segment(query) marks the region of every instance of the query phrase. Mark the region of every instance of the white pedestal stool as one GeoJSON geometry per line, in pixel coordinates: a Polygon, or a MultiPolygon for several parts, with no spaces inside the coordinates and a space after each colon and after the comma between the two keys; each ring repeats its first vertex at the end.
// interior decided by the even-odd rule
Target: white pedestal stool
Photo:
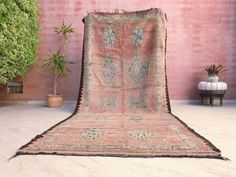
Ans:
{"type": "Polygon", "coordinates": [[[219,97],[220,99],[220,103],[221,107],[223,103],[223,98],[226,92],[227,88],[227,84],[224,82],[206,82],[202,81],[198,83],[198,88],[200,91],[201,103],[203,104],[204,97],[209,97],[210,99],[210,103],[212,107],[214,104],[214,99],[215,97],[219,97]]]}

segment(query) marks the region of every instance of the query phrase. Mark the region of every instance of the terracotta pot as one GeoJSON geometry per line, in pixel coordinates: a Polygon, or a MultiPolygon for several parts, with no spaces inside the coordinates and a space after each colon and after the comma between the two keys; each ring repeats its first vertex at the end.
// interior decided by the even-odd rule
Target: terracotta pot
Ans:
{"type": "Polygon", "coordinates": [[[208,82],[218,82],[219,78],[217,75],[212,75],[208,76],[208,82]]]}
{"type": "Polygon", "coordinates": [[[61,95],[48,94],[47,99],[48,103],[48,107],[54,108],[59,107],[63,104],[63,96],[61,95]]]}

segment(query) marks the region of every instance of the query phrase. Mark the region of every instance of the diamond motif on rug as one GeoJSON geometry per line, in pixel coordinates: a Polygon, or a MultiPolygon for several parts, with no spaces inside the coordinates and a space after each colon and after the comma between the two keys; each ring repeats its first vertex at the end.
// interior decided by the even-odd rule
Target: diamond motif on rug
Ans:
{"type": "Polygon", "coordinates": [[[85,139],[92,140],[97,138],[103,136],[104,131],[100,129],[94,128],[90,128],[85,130],[81,133],[80,138],[85,139]]]}
{"type": "Polygon", "coordinates": [[[132,78],[134,82],[137,86],[139,86],[143,85],[145,77],[147,76],[148,69],[149,67],[149,62],[147,61],[142,62],[144,61],[142,61],[139,53],[137,52],[136,52],[134,57],[134,61],[130,66],[128,70],[129,71],[132,78]]]}
{"type": "Polygon", "coordinates": [[[113,28],[110,26],[106,26],[106,28],[104,30],[104,40],[106,45],[111,47],[114,43],[116,38],[116,34],[114,28],[113,28]]]}
{"type": "Polygon", "coordinates": [[[145,100],[145,97],[142,95],[138,96],[134,97],[136,96],[130,96],[128,100],[128,103],[129,109],[138,108],[147,108],[147,104],[145,100]]]}
{"type": "Polygon", "coordinates": [[[153,133],[147,130],[143,130],[137,129],[138,130],[133,130],[130,134],[131,137],[137,140],[146,140],[150,139],[153,135],[153,133]]]}
{"type": "Polygon", "coordinates": [[[140,122],[143,118],[140,116],[131,116],[130,119],[131,120],[135,122],[140,122]]]}
{"type": "Polygon", "coordinates": [[[133,44],[135,47],[140,46],[142,41],[143,41],[143,31],[141,27],[136,26],[134,31],[132,35],[133,35],[133,44]]]}
{"type": "Polygon", "coordinates": [[[116,107],[117,102],[116,104],[116,98],[114,97],[101,97],[100,100],[100,106],[101,108],[108,107],[112,109],[115,109],[116,107]]]}
{"type": "Polygon", "coordinates": [[[116,73],[116,67],[111,56],[110,55],[106,55],[104,63],[102,66],[103,75],[105,80],[109,86],[112,86],[116,73]]]}

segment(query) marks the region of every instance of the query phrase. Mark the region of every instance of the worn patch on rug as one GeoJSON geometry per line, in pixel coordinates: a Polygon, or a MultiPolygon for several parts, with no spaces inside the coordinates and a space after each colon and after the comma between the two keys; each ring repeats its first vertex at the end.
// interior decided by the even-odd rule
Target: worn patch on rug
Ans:
{"type": "Polygon", "coordinates": [[[199,157],[220,158],[220,151],[207,140],[195,132],[175,116],[171,114],[167,88],[165,56],[166,48],[166,18],[164,13],[159,9],[151,9],[143,11],[119,13],[89,13],[85,18],[84,48],[82,80],[83,85],[79,94],[78,105],[73,115],[67,119],[59,123],[35,138],[29,143],[18,150],[17,154],[49,154],[72,155],[90,155],[134,157],[199,157]]]}

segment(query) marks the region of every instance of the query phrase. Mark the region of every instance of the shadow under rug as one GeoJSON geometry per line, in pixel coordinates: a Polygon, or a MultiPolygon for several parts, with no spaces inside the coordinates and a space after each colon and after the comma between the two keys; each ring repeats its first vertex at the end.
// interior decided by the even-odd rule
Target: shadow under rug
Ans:
{"type": "Polygon", "coordinates": [[[151,9],[143,11],[118,13],[100,13],[102,12],[89,13],[84,20],[85,25],[82,78],[82,84],[76,109],[72,116],[54,126],[42,134],[37,136],[29,143],[25,145],[18,150],[17,155],[22,154],[49,154],[72,155],[93,155],[106,156],[139,157],[198,157],[221,158],[220,151],[207,140],[195,132],[175,116],[171,114],[167,85],[165,64],[166,42],[166,15],[159,9],[151,9]]]}

